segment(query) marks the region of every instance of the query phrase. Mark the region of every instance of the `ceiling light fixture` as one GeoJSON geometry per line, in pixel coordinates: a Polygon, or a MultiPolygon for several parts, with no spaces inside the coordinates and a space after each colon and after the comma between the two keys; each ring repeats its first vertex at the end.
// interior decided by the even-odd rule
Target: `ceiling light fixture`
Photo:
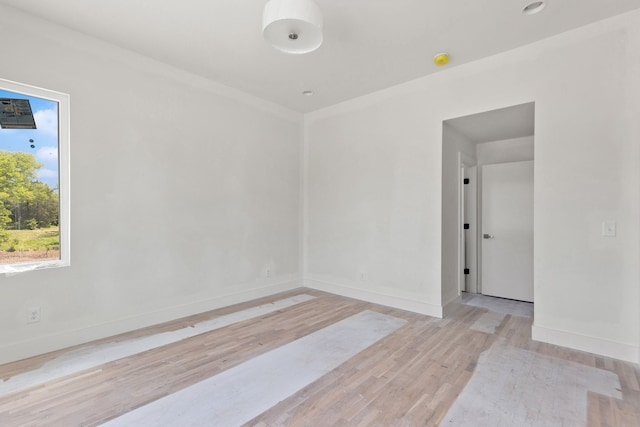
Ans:
{"type": "Polygon", "coordinates": [[[449,61],[449,55],[446,53],[439,53],[434,56],[433,61],[436,66],[441,67],[446,65],[449,61]]]}
{"type": "Polygon", "coordinates": [[[528,15],[536,14],[545,8],[546,4],[544,1],[536,1],[528,4],[523,8],[522,13],[528,15]]]}
{"type": "Polygon", "coordinates": [[[311,52],[316,49],[322,44],[323,38],[322,32],[323,20],[321,11],[315,2],[311,0],[269,0],[264,7],[263,16],[263,38],[275,48],[285,53],[300,54],[311,52]]]}

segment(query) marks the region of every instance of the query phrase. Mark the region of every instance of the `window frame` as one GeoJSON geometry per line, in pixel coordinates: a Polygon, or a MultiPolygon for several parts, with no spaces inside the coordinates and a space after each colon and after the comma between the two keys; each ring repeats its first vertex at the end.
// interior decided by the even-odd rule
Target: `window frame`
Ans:
{"type": "Polygon", "coordinates": [[[0,89],[55,102],[58,104],[58,144],[59,216],[59,236],[60,258],[56,260],[45,260],[41,261],[0,265],[0,274],[11,274],[43,269],[70,266],[70,260],[70,150],[70,96],[64,93],[29,85],[0,78],[0,89]]]}

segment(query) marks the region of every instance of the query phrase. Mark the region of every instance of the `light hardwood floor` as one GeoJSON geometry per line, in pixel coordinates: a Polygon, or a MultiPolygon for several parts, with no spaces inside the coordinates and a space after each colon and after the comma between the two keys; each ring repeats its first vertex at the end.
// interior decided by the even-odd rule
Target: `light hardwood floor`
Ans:
{"type": "MultiPolygon", "coordinates": [[[[637,365],[531,341],[531,318],[506,315],[492,334],[470,328],[488,311],[484,308],[462,305],[450,318],[438,319],[305,289],[301,289],[222,309],[96,342],[96,345],[180,329],[208,319],[303,293],[314,295],[314,299],[256,318],[243,321],[193,337],[108,363],[0,397],[0,426],[57,426],[96,425],[203,380],[246,361],[367,309],[407,320],[407,324],[363,351],[337,368],[247,423],[252,426],[414,426],[438,425],[473,375],[481,353],[498,341],[502,344],[610,371],[619,376],[623,400],[588,392],[588,426],[640,426],[640,370],[637,365]]],[[[0,366],[0,378],[5,379],[36,369],[72,350],[68,349],[0,366]]]]}

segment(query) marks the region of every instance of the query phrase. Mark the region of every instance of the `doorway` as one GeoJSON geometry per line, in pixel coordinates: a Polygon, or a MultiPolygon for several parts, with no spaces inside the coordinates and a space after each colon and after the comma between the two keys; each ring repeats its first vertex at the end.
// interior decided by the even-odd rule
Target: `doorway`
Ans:
{"type": "Polygon", "coordinates": [[[453,300],[454,293],[459,296],[463,292],[483,294],[511,299],[533,302],[533,224],[534,116],[535,106],[532,102],[443,121],[442,254],[442,276],[443,306],[453,300]]]}

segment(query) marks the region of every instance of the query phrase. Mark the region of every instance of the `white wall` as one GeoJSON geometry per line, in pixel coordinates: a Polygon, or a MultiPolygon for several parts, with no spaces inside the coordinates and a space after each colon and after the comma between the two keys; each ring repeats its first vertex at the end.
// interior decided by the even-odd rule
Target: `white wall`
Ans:
{"type": "Polygon", "coordinates": [[[447,119],[529,102],[536,102],[535,145],[535,315],[534,338],[630,360],[639,361],[640,241],[639,236],[640,128],[636,125],[640,112],[640,12],[636,11],[584,27],[528,46],[448,70],[307,115],[307,161],[307,284],[400,304],[406,297],[422,304],[421,309],[437,311],[444,299],[441,288],[442,166],[442,122],[447,119]],[[606,219],[617,220],[619,234],[614,238],[601,237],[601,222],[606,219]],[[358,281],[358,271],[367,270],[367,281],[358,281]]]}
{"type": "Polygon", "coordinates": [[[0,277],[0,363],[300,286],[300,148],[302,116],[200,78],[0,6],[0,38],[5,41],[0,77],[71,94],[71,267],[0,277]],[[41,306],[41,323],[26,324],[27,308],[41,306]],[[271,278],[265,278],[265,269],[271,269],[271,278]]]}
{"type": "MultiPolygon", "coordinates": [[[[416,126],[420,126],[420,117],[403,118],[384,108],[333,117],[331,121],[311,123],[307,127],[306,168],[307,192],[306,285],[316,288],[394,305],[406,304],[417,311],[426,312],[440,307],[440,289],[428,289],[429,276],[439,271],[429,271],[427,243],[432,237],[424,223],[424,215],[428,210],[429,192],[420,193],[425,166],[423,156],[415,154],[424,151],[422,139],[414,135],[414,129],[397,126],[398,121],[415,119],[416,126]],[[372,121],[378,124],[369,133],[367,124],[372,121]]],[[[439,182],[440,169],[435,161],[430,180],[439,182]]],[[[433,213],[433,221],[439,221],[439,214],[433,213]]]]}

